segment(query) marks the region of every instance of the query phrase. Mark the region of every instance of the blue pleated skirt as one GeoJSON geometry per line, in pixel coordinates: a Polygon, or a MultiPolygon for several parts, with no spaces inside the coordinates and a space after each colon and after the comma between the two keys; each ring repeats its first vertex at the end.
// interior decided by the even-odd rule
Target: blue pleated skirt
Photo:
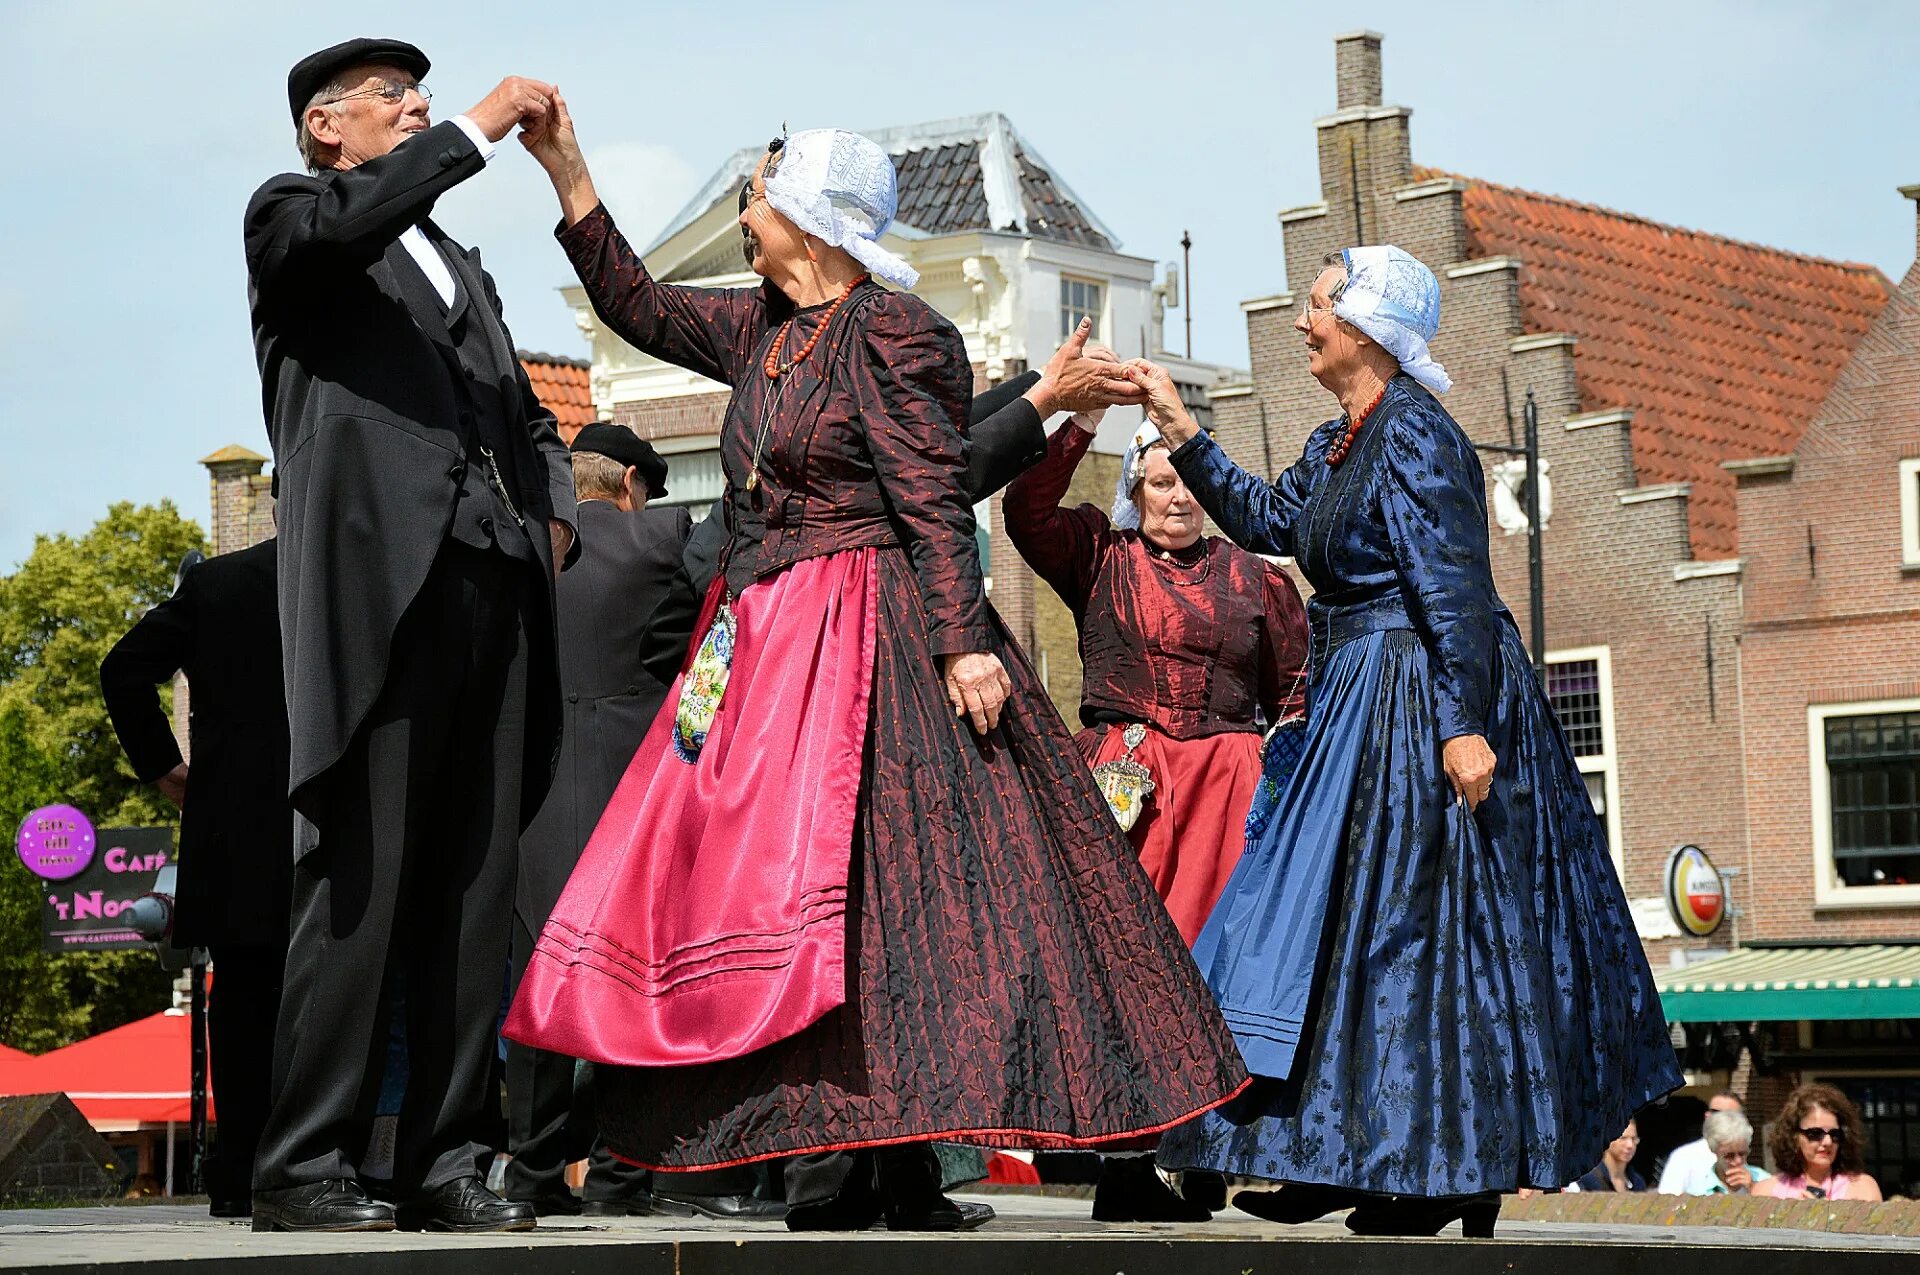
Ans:
{"type": "Polygon", "coordinates": [[[1675,1053],[1598,817],[1515,628],[1503,622],[1487,738],[1499,761],[1490,797],[1472,814],[1454,798],[1442,768],[1427,652],[1412,630],[1372,631],[1336,647],[1315,676],[1304,750],[1270,821],[1248,848],[1193,951],[1259,1084],[1236,1103],[1168,1132],[1159,1151],[1161,1165],[1423,1197],[1565,1185],[1591,1167],[1637,1109],[1683,1083],[1675,1053]]]}

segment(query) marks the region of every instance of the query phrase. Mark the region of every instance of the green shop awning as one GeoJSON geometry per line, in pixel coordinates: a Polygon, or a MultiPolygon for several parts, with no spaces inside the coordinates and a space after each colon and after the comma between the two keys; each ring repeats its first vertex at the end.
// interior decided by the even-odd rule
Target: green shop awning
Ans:
{"type": "Polygon", "coordinates": [[[1719,1022],[1920,1018],[1920,944],[1873,944],[1852,946],[1758,947],[1655,975],[1663,1007],[1669,1022],[1719,1022]]]}

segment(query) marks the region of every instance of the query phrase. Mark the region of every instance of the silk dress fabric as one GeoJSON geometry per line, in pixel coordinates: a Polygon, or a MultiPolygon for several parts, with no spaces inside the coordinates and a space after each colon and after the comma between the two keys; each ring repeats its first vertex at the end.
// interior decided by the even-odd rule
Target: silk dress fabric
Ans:
{"type": "Polygon", "coordinates": [[[1490,575],[1482,470],[1469,440],[1427,390],[1397,375],[1342,466],[1324,463],[1342,420],[1316,429],[1301,460],[1270,485],[1241,471],[1204,435],[1174,453],[1175,467],[1221,527],[1246,548],[1294,556],[1315,590],[1309,721],[1301,758],[1262,837],[1250,845],[1194,951],[1259,1082],[1223,1116],[1215,1112],[1163,1138],[1161,1164],[1394,1194],[1435,1196],[1561,1185],[1586,1172],[1637,1109],[1683,1083],[1665,1020],[1599,823],[1569,748],[1490,575]],[[1441,742],[1461,733],[1482,733],[1499,760],[1490,795],[1473,814],[1453,797],[1441,765],[1441,742]]]}
{"type": "MultiPolygon", "coordinates": [[[[720,435],[731,543],[716,586],[752,615],[756,597],[817,561],[823,584],[872,557],[871,693],[849,749],[805,751],[747,772],[801,812],[845,776],[859,780],[847,854],[840,1002],[803,1028],[734,1056],[692,1038],[643,1040],[623,1062],[672,1055],[681,1064],[596,1067],[601,1129],[616,1153],[651,1168],[706,1169],[780,1155],[946,1138],[1014,1146],[1101,1146],[1155,1132],[1228,1099],[1247,1083],[1236,1049],[1198,973],[1024,656],[985,601],[970,504],[962,492],[971,373],[958,332],[920,300],[865,284],[856,287],[809,360],[775,383],[760,372],[782,320],[796,318],[795,343],[805,343],[826,307],[796,311],[775,289],[706,289],[657,284],[601,209],[560,234],[602,323],[637,348],[734,387],[720,435]],[[979,649],[998,653],[1013,685],[999,727],[983,738],[954,716],[941,680],[942,655],[979,649]]],[[[596,835],[547,932],[521,991],[509,1032],[547,1049],[572,1018],[605,1023],[622,1017],[637,991],[601,966],[569,959],[574,933],[630,949],[666,913],[695,906],[675,880],[630,866],[669,853],[681,833],[635,819],[619,836],[596,835]]],[[[682,788],[679,810],[709,810],[702,855],[733,868],[746,895],[758,879],[783,892],[787,838],[713,834],[741,740],[722,770],[660,764],[649,786],[682,788]]],[[[792,642],[838,668],[841,641],[822,630],[811,590],[802,605],[768,607],[767,651],[792,642]]],[[[778,734],[746,715],[803,690],[760,688],[754,671],[736,662],[715,729],[778,734]]],[[[635,765],[660,749],[650,736],[635,765]]]]}
{"type": "Polygon", "coordinates": [[[1056,429],[1043,460],[1012,483],[1002,505],[1009,536],[1024,558],[1066,603],[1075,618],[1083,664],[1080,748],[1090,767],[1126,756],[1125,724],[1138,722],[1146,733],[1132,757],[1147,768],[1156,786],[1127,837],[1184,938],[1192,943],[1220,895],[1245,844],[1244,826],[1262,771],[1259,713],[1271,721],[1299,709],[1307,642],[1306,616],[1295,585],[1280,570],[1218,538],[1207,538],[1175,554],[1158,550],[1137,530],[1117,527],[1093,505],[1062,506],[1072,477],[1091,445],[1091,435],[1071,424],[1056,429]]]}

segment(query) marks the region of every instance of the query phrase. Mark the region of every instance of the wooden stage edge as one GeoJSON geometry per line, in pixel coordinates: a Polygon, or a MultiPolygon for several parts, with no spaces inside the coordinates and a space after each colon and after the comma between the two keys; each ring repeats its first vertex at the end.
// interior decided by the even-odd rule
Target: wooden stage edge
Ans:
{"type": "Polygon", "coordinates": [[[1729,1265],[1745,1275],[1833,1275],[1838,1251],[1849,1275],[1920,1274],[1920,1239],[1766,1227],[1672,1226],[1505,1220],[1493,1240],[1462,1240],[1456,1226],[1436,1239],[1362,1239],[1350,1236],[1336,1218],[1294,1227],[1264,1223],[1232,1210],[1201,1226],[1093,1224],[1084,1199],[995,1193],[979,1196],[1000,1210],[1000,1220],[970,1235],[793,1235],[777,1224],[729,1224],[668,1218],[546,1220],[537,1232],[515,1236],[351,1235],[254,1235],[244,1223],[213,1221],[201,1207],[174,1204],[0,1211],[0,1274],[56,1272],[62,1275],[595,1275],[974,1275],[1510,1275],[1660,1275],[1729,1265]]]}

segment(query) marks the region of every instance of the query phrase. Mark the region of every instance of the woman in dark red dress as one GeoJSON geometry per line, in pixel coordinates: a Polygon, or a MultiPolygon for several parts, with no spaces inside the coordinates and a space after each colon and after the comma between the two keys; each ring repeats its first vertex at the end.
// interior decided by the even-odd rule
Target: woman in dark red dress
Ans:
{"type": "MultiPolygon", "coordinates": [[[[1128,444],[1110,514],[1088,504],[1061,506],[1075,471],[1091,445],[1098,416],[1076,415],[1052,435],[1045,458],[1011,484],[1003,505],[1008,531],[1018,551],[1073,611],[1084,673],[1077,744],[1183,938],[1193,942],[1241,857],[1248,812],[1261,776],[1261,728],[1302,714],[1308,625],[1298,591],[1282,570],[1225,540],[1203,535],[1204,513],[1174,471],[1157,427],[1144,423],[1128,444]]],[[[1203,1220],[1208,1214],[1200,1192],[1179,1200],[1159,1182],[1149,1158],[1114,1157],[1105,1166],[1093,1208],[1097,1220],[1203,1220]]]]}
{"type": "Polygon", "coordinates": [[[596,1062],[602,1127],[614,1151],[657,1170],[711,1168],[789,1154],[790,1227],[955,1229],[978,1221],[940,1195],[925,1143],[936,1138],[1044,1148],[1096,1146],[1153,1132],[1224,1101],[1245,1084],[1237,1052],[1181,943],[1020,652],[986,603],[970,506],[962,490],[971,371],[957,330],[917,298],[874,285],[867,271],[910,287],[914,272],[877,243],[894,209],[893,167],[883,152],[855,134],[820,129],[784,140],[756,165],[741,222],[762,288],[700,289],[656,284],[600,205],[557,96],[557,124],[533,150],[554,179],[565,216],[560,238],[603,323],[638,349],[734,386],[721,435],[731,541],[698,630],[705,635],[615,794],[537,947],[506,1027],[517,1040],[596,1062]]]}

